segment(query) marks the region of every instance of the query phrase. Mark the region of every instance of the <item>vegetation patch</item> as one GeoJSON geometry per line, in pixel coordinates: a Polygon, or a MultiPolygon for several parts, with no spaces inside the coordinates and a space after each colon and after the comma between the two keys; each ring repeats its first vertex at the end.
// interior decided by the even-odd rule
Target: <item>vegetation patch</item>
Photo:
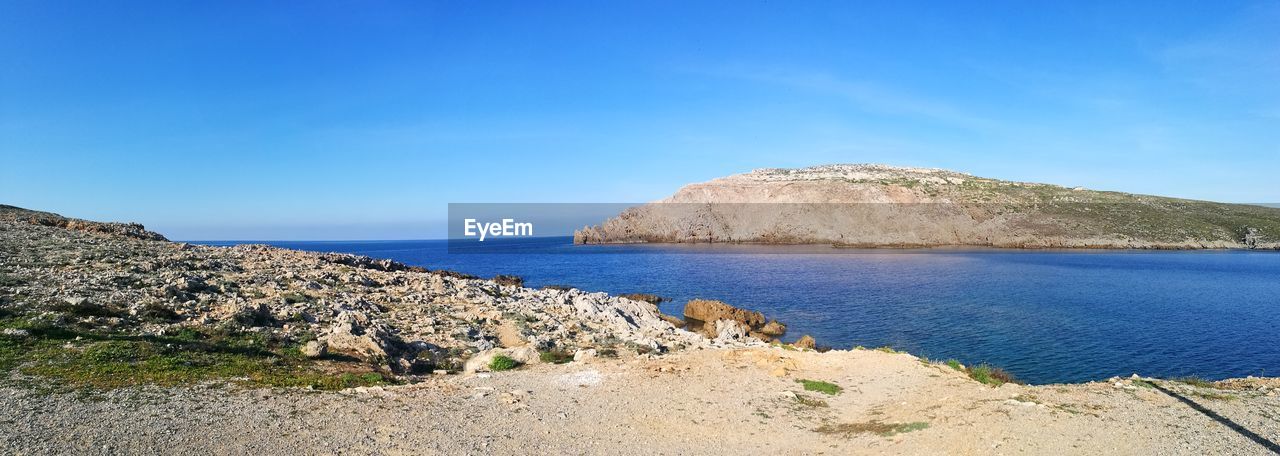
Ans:
{"type": "Polygon", "coordinates": [[[1192,390],[1187,393],[1187,394],[1201,398],[1219,401],[1227,401],[1235,399],[1235,396],[1214,391],[1192,390]]]}
{"type": "Polygon", "coordinates": [[[847,438],[860,434],[869,433],[887,437],[899,434],[922,430],[930,427],[928,422],[890,423],[875,421],[870,422],[831,424],[822,425],[815,430],[822,434],[843,436],[847,438]]]}
{"type": "Polygon", "coordinates": [[[510,370],[520,366],[519,362],[505,355],[495,355],[488,365],[489,369],[494,372],[510,370]]]}
{"type": "Polygon", "coordinates": [[[1174,381],[1182,383],[1193,386],[1204,388],[1214,388],[1215,386],[1213,383],[1202,378],[1194,376],[1188,376],[1175,379],[1174,381]]]}
{"type": "Polygon", "coordinates": [[[573,361],[573,354],[570,353],[564,350],[549,350],[540,352],[540,360],[546,363],[561,364],[565,364],[573,361]]]}
{"type": "Polygon", "coordinates": [[[993,386],[999,386],[1006,383],[1019,383],[1013,375],[1002,369],[997,367],[993,367],[987,364],[982,364],[970,367],[966,370],[969,377],[981,383],[993,386]]]}
{"type": "Polygon", "coordinates": [[[102,390],[141,385],[178,386],[210,381],[227,381],[254,387],[297,387],[327,390],[388,384],[392,381],[362,363],[309,360],[295,348],[261,335],[187,329],[173,336],[137,336],[73,330],[6,319],[2,325],[25,331],[25,336],[0,335],[0,373],[9,378],[15,372],[48,381],[44,386],[66,389],[102,390]]]}
{"type": "Polygon", "coordinates": [[[96,304],[84,299],[77,299],[57,303],[48,307],[55,312],[77,317],[92,317],[121,318],[127,316],[125,311],[115,306],[96,304]]]}
{"type": "Polygon", "coordinates": [[[955,359],[949,359],[945,361],[945,364],[955,370],[963,372],[965,371],[965,366],[955,359]]]}
{"type": "Polygon", "coordinates": [[[1136,386],[1146,388],[1153,388],[1156,386],[1152,382],[1147,380],[1141,379],[1134,379],[1130,382],[1136,386]]]}
{"type": "Polygon", "coordinates": [[[799,404],[811,407],[828,407],[829,405],[826,401],[798,394],[796,396],[796,400],[799,404]]]}
{"type": "Polygon", "coordinates": [[[830,395],[839,395],[843,390],[843,388],[833,383],[822,381],[804,379],[800,379],[796,382],[801,383],[806,391],[811,391],[818,392],[830,395]]]}

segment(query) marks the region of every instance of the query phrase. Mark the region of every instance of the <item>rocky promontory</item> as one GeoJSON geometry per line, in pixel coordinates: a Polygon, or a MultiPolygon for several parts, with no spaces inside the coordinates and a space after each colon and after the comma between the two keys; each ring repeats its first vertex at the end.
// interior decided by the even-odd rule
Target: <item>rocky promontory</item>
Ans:
{"type": "Polygon", "coordinates": [[[876,165],[828,165],[797,169],[764,169],[685,186],[666,199],[628,209],[612,219],[575,231],[574,242],[582,244],[650,242],[661,243],[698,243],[830,244],[840,247],[904,247],[977,246],[1017,248],[1252,249],[1280,249],[1280,208],[1200,201],[992,179],[947,170],[876,165]]]}

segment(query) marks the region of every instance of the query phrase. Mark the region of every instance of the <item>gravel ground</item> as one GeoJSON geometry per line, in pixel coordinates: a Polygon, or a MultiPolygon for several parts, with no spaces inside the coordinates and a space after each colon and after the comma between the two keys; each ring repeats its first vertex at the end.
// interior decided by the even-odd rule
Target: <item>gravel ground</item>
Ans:
{"type": "Polygon", "coordinates": [[[351,390],[334,393],[207,386],[175,389],[132,388],[94,394],[74,393],[52,394],[11,387],[0,390],[0,454],[171,454],[175,453],[258,454],[709,454],[740,453],[821,454],[1269,454],[1268,448],[1243,433],[1254,433],[1265,442],[1280,442],[1280,401],[1270,380],[1237,381],[1233,389],[1212,389],[1156,380],[1157,389],[1129,379],[1079,385],[989,387],[945,366],[927,364],[909,355],[860,350],[824,354],[767,349],[699,349],[658,358],[602,359],[559,365],[543,364],[505,373],[447,376],[411,386],[351,390]],[[844,388],[838,396],[805,391],[795,379],[823,379],[844,388]],[[1237,431],[1160,390],[1170,390],[1243,429],[1237,431]]]}

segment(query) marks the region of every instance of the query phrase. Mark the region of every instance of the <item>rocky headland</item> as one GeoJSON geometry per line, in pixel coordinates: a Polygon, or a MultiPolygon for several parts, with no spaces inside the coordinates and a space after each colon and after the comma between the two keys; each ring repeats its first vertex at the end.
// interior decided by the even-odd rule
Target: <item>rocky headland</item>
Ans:
{"type": "Polygon", "coordinates": [[[527,288],[514,275],[485,279],[358,256],[303,252],[258,245],[215,247],[171,242],[139,225],[91,222],[5,206],[0,208],[0,454],[335,454],[519,454],[542,453],[607,454],[835,453],[958,454],[1263,454],[1280,441],[1280,383],[1269,377],[1214,382],[1127,377],[1080,385],[1023,386],[995,367],[923,359],[887,348],[816,350],[812,337],[790,345],[777,342],[786,325],[718,301],[692,300],[679,318],[657,312],[657,295],[612,296],[565,287],[527,288]]]}
{"type": "Polygon", "coordinates": [[[574,234],[575,243],[699,243],[830,244],[843,248],[974,246],[1012,248],[1207,249],[1280,249],[1280,208],[1190,200],[991,179],[947,170],[858,164],[818,166],[798,169],[763,169],[685,186],[666,199],[632,208],[596,226],[585,227],[574,234]]]}

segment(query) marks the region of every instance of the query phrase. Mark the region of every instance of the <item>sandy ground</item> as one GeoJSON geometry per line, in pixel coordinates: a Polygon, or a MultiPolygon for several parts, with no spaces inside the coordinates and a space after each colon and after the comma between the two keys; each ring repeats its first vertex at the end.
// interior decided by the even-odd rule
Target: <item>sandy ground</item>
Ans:
{"type": "Polygon", "coordinates": [[[445,453],[540,454],[710,454],[739,453],[822,454],[1268,454],[1280,440],[1280,399],[1274,390],[1247,383],[1244,389],[1214,390],[1171,382],[1157,382],[1158,388],[1128,382],[1038,386],[986,387],[945,366],[929,365],[909,355],[860,350],[822,354],[769,349],[691,351],[658,358],[599,359],[562,365],[535,365],[508,372],[440,377],[415,385],[331,393],[208,386],[178,389],[128,389],[96,394],[47,394],[24,389],[0,388],[0,454],[160,454],[187,453],[242,454],[428,454],[445,453]],[[805,391],[796,379],[826,380],[845,388],[838,396],[805,391]]]}

